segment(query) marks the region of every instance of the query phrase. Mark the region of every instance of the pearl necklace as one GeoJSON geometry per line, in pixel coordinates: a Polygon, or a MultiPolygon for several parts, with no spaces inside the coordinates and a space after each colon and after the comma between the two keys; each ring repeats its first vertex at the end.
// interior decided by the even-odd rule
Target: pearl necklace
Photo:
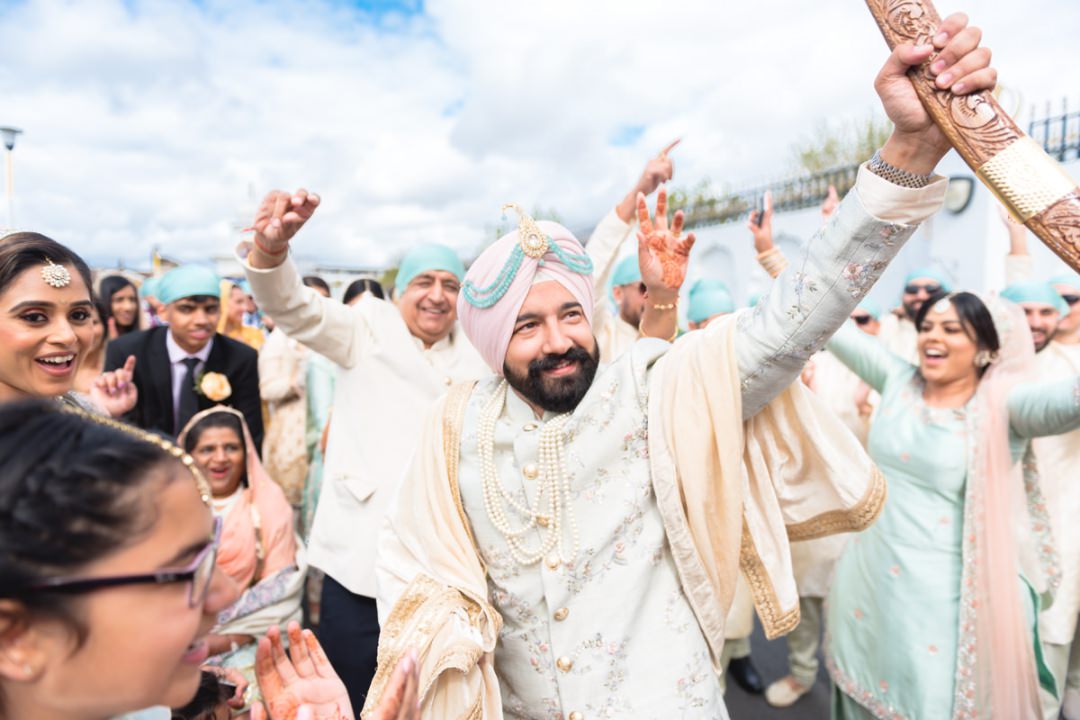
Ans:
{"type": "Polygon", "coordinates": [[[546,423],[541,432],[539,444],[539,474],[536,494],[531,506],[519,502],[504,487],[499,479],[494,457],[496,425],[505,403],[509,385],[504,379],[481,413],[477,437],[484,505],[488,516],[494,526],[505,538],[514,560],[524,566],[533,565],[557,547],[560,562],[567,564],[573,561],[579,549],[579,532],[572,508],[569,474],[565,471],[563,429],[570,418],[570,413],[560,414],[546,423]],[[541,533],[540,548],[531,551],[526,545],[525,536],[535,529],[541,533]],[[505,505],[524,518],[524,524],[514,528],[507,514],[505,505]],[[572,549],[568,555],[565,550],[563,533],[564,519],[572,538],[572,549]]]}

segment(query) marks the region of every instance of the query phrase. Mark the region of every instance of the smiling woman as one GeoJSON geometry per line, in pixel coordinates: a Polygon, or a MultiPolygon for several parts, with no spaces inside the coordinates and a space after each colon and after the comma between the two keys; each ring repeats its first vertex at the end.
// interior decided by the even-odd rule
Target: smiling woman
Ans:
{"type": "MultiPolygon", "coordinates": [[[[0,389],[0,402],[28,397],[61,398],[84,407],[88,404],[71,393],[81,363],[94,346],[93,309],[89,268],[81,258],[63,245],[39,233],[21,232],[0,238],[0,389]]],[[[95,405],[112,415],[122,414],[134,404],[134,387],[125,381],[131,376],[129,369],[109,374],[103,383],[96,383],[91,395],[95,405]]]]}

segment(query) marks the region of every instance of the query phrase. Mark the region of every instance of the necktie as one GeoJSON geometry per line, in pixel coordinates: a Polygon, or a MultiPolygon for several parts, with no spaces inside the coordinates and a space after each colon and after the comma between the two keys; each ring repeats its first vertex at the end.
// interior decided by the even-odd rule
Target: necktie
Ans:
{"type": "Polygon", "coordinates": [[[182,361],[186,368],[179,392],[178,405],[178,417],[176,431],[177,435],[181,432],[192,416],[198,412],[198,399],[195,389],[195,370],[200,360],[195,357],[189,357],[182,361]]]}

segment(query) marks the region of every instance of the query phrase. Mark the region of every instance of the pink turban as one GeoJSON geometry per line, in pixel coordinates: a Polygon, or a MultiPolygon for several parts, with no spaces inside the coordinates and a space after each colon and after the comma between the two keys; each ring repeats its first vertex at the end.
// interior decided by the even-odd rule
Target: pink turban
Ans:
{"type": "Polygon", "coordinates": [[[535,222],[519,210],[521,221],[518,229],[502,237],[484,251],[468,270],[457,303],[458,316],[466,335],[493,371],[501,376],[507,349],[518,314],[531,288],[535,283],[550,280],[558,282],[569,291],[580,304],[591,325],[593,308],[592,264],[579,241],[562,225],[548,221],[535,222]]]}

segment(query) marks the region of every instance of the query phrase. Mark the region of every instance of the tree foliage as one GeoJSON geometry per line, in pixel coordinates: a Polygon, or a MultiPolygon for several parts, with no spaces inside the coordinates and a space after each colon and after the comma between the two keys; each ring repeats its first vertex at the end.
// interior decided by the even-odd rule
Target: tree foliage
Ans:
{"type": "Polygon", "coordinates": [[[820,121],[811,133],[792,144],[791,149],[792,160],[798,172],[811,174],[839,167],[859,164],[867,160],[884,144],[892,130],[892,122],[876,113],[870,113],[863,117],[835,122],[820,121]]]}

